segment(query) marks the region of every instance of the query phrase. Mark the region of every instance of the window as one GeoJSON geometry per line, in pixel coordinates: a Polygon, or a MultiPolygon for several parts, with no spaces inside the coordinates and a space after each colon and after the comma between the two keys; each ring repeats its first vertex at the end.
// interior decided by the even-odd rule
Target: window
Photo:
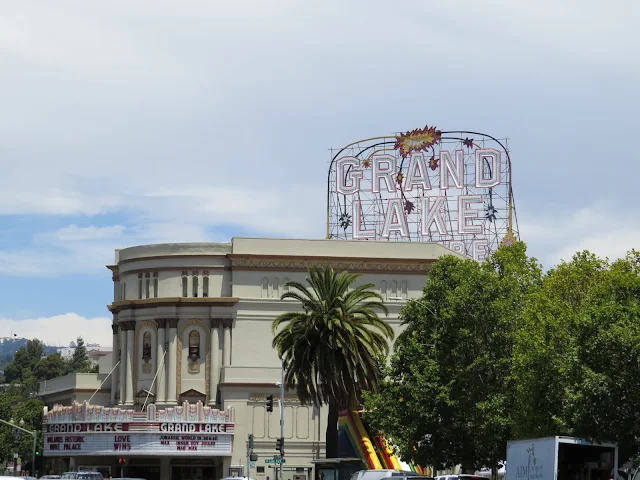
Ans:
{"type": "Polygon", "coordinates": [[[143,285],[142,278],[142,274],[138,274],[138,299],[142,299],[143,291],[143,285]]]}
{"type": "Polygon", "coordinates": [[[200,334],[198,330],[192,330],[189,335],[189,358],[193,363],[200,358],[200,334]]]}
{"type": "Polygon", "coordinates": [[[391,290],[391,296],[395,298],[399,297],[398,296],[398,290],[397,281],[392,279],[390,288],[391,290]]]}
{"type": "Polygon", "coordinates": [[[289,281],[289,279],[288,278],[284,278],[283,281],[283,293],[285,293],[289,292],[289,288],[287,284],[289,281]]]}
{"type": "Polygon", "coordinates": [[[144,333],[143,338],[143,350],[142,348],[143,353],[142,358],[145,362],[149,362],[151,359],[152,353],[151,342],[151,333],[147,331],[147,332],[144,333]]]}
{"type": "Polygon", "coordinates": [[[268,280],[267,278],[263,278],[261,281],[261,297],[264,298],[268,298],[268,280]]]}
{"type": "Polygon", "coordinates": [[[122,295],[121,300],[126,300],[126,282],[123,282],[122,289],[122,295]]]}
{"type": "Polygon", "coordinates": [[[157,298],[158,296],[158,289],[159,285],[158,272],[154,273],[153,288],[154,298],[157,298]]]}
{"type": "Polygon", "coordinates": [[[380,285],[380,291],[381,295],[384,299],[385,301],[387,298],[387,283],[386,281],[382,281],[380,285]]]}
{"type": "Polygon", "coordinates": [[[406,281],[402,281],[401,284],[401,297],[405,299],[409,298],[408,297],[408,282],[406,281]]]}
{"type": "Polygon", "coordinates": [[[264,475],[265,471],[265,467],[263,466],[259,466],[255,467],[257,468],[257,473],[263,473],[264,475]]]}
{"type": "Polygon", "coordinates": [[[204,297],[208,297],[209,295],[209,278],[208,276],[204,276],[203,278],[202,291],[202,296],[204,297]]]}
{"type": "Polygon", "coordinates": [[[194,275],[192,279],[193,287],[193,297],[197,297],[198,295],[198,277],[194,275]]]}
{"type": "Polygon", "coordinates": [[[273,278],[269,286],[269,298],[279,298],[279,282],[278,278],[273,278]]]}
{"type": "Polygon", "coordinates": [[[188,291],[187,293],[188,287],[188,280],[186,276],[183,276],[182,279],[182,297],[187,297],[188,295],[188,291]]]}
{"type": "Polygon", "coordinates": [[[146,273],[145,276],[145,298],[150,298],[150,277],[149,273],[146,273]]]}

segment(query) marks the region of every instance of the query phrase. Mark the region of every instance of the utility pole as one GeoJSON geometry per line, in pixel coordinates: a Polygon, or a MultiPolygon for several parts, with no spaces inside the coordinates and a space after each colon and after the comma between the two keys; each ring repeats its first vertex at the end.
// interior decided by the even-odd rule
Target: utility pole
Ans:
{"type": "MultiPolygon", "coordinates": [[[[281,374],[280,397],[280,436],[282,444],[284,444],[284,381],[285,377],[284,366],[284,362],[281,358],[281,374]]],[[[283,480],[283,471],[284,451],[284,447],[283,445],[281,453],[280,474],[280,479],[283,480]]]]}

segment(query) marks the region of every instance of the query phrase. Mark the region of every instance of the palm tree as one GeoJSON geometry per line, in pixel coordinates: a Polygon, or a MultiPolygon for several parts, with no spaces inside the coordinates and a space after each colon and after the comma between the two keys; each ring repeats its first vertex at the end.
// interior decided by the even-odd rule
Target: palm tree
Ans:
{"type": "Polygon", "coordinates": [[[328,403],[329,409],[326,436],[326,458],[335,458],[338,454],[338,435],[337,424],[340,409],[352,407],[360,397],[363,390],[375,391],[381,378],[380,358],[387,358],[390,343],[393,339],[393,331],[386,321],[377,316],[380,311],[389,314],[380,294],[372,290],[376,286],[370,283],[352,287],[360,275],[346,272],[337,273],[331,268],[311,267],[306,281],[310,288],[298,282],[288,282],[289,291],[283,294],[281,299],[295,299],[301,304],[302,311],[284,313],[275,319],[272,326],[275,335],[273,345],[282,361],[285,372],[285,387],[295,389],[302,404],[311,404],[317,407],[328,403]]]}

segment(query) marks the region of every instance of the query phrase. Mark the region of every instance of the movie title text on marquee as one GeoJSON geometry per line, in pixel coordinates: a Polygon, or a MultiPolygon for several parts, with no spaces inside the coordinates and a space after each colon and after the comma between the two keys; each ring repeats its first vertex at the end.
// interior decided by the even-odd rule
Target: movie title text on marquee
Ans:
{"type": "Polygon", "coordinates": [[[229,425],[223,424],[181,423],[148,423],[143,426],[126,423],[79,423],[75,424],[54,424],[44,425],[44,456],[116,455],[125,453],[129,456],[136,455],[158,455],[169,454],[176,455],[201,454],[217,456],[231,455],[233,434],[227,432],[229,425]]]}

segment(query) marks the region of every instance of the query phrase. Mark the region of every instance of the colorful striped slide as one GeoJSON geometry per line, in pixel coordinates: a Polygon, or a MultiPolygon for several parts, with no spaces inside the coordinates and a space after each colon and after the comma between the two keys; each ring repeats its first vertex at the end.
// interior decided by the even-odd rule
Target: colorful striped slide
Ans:
{"type": "Polygon", "coordinates": [[[379,436],[374,437],[375,447],[363,424],[358,411],[342,411],[339,420],[339,429],[347,438],[353,450],[360,459],[366,462],[369,469],[388,469],[412,471],[419,474],[424,475],[425,469],[422,467],[414,464],[401,461],[393,452],[392,445],[385,439],[379,436]]]}

